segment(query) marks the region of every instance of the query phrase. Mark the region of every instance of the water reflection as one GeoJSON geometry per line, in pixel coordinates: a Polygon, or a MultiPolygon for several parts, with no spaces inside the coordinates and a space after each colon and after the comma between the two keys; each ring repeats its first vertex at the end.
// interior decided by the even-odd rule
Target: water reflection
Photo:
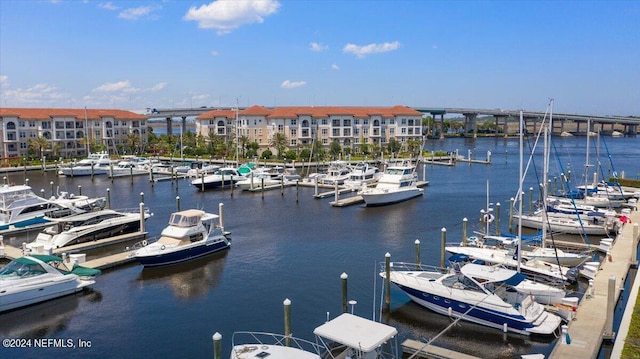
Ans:
{"type": "Polygon", "coordinates": [[[81,292],[23,308],[14,310],[0,315],[0,337],[7,338],[47,338],[54,337],[59,333],[67,329],[79,305],[80,300],[87,300],[91,302],[98,302],[102,300],[102,294],[89,288],[81,292]]]}
{"type": "Polygon", "coordinates": [[[227,250],[183,263],[164,267],[150,268],[144,268],[136,280],[142,283],[159,283],[166,282],[171,286],[176,297],[182,299],[192,299],[208,292],[217,285],[222,277],[225,265],[228,249],[227,250]]]}
{"type": "Polygon", "coordinates": [[[525,336],[511,333],[507,334],[497,330],[472,323],[460,321],[452,325],[453,319],[426,309],[413,302],[408,302],[398,307],[392,309],[390,313],[383,314],[383,321],[393,326],[406,330],[411,338],[415,338],[425,342],[437,336],[447,327],[452,326],[445,333],[438,337],[432,344],[464,353],[481,357],[485,357],[487,353],[492,353],[491,358],[512,358],[517,357],[521,354],[544,353],[549,350],[547,346],[556,339],[552,336],[525,336]]]}

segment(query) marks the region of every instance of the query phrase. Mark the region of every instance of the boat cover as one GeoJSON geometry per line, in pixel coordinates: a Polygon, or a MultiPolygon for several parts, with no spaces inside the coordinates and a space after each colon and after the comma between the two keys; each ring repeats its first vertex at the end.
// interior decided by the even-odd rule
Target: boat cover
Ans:
{"type": "Polygon", "coordinates": [[[351,348],[357,348],[366,353],[373,351],[387,341],[397,335],[397,330],[393,327],[357,316],[348,313],[344,313],[336,318],[318,327],[314,331],[314,335],[342,344],[351,348]]]}

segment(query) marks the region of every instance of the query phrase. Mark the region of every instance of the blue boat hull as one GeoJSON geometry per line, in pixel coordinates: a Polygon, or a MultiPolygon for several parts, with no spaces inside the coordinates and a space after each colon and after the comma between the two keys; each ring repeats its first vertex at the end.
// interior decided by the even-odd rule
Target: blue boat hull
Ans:
{"type": "Polygon", "coordinates": [[[41,216],[33,218],[9,224],[1,225],[0,226],[0,230],[5,230],[10,229],[10,227],[18,228],[22,228],[34,225],[42,224],[47,222],[49,221],[43,217],[45,216],[41,216]]]}
{"type": "Polygon", "coordinates": [[[142,256],[137,258],[144,267],[151,267],[175,264],[190,260],[227,249],[231,246],[226,241],[221,241],[210,245],[203,245],[175,251],[167,252],[152,256],[142,256]]]}
{"type": "Polygon", "coordinates": [[[526,321],[524,317],[520,315],[516,316],[510,315],[486,308],[477,306],[469,311],[471,305],[467,303],[435,295],[404,286],[395,283],[401,289],[411,297],[417,303],[440,314],[448,315],[450,307],[451,309],[451,315],[457,317],[462,316],[462,319],[472,322],[500,329],[506,324],[509,331],[527,335],[530,333],[526,330],[534,327],[533,323],[526,321]]]}

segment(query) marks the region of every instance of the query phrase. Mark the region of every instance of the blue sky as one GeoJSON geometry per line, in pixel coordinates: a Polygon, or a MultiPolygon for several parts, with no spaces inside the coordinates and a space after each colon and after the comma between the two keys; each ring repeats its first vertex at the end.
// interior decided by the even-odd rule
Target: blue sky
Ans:
{"type": "Polygon", "coordinates": [[[602,115],[640,115],[640,1],[272,1],[36,1],[0,0],[0,107],[79,107],[139,110],[150,108],[218,106],[251,106],[388,106],[392,105],[518,109],[545,111],[549,99],[554,98],[554,112],[602,115]]]}

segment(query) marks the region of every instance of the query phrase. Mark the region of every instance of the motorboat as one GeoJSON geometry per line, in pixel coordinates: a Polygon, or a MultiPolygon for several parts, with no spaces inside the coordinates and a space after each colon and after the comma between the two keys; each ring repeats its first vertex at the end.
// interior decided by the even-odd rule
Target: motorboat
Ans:
{"type": "Polygon", "coordinates": [[[361,189],[358,193],[364,200],[366,206],[374,206],[391,204],[403,201],[422,195],[424,191],[422,188],[417,187],[417,182],[418,178],[415,170],[415,166],[411,165],[407,160],[398,164],[389,165],[374,187],[368,187],[361,189]]]}
{"type": "Polygon", "coordinates": [[[141,248],[137,249],[133,255],[144,267],[149,267],[173,264],[193,259],[230,248],[230,243],[219,220],[219,215],[214,214],[195,209],[190,209],[173,213],[170,217],[168,226],[163,229],[159,238],[151,243],[143,240],[141,248]]]}
{"type": "MultiPolygon", "coordinates": [[[[546,311],[543,305],[535,301],[532,295],[519,292],[515,287],[525,280],[525,276],[516,271],[496,266],[489,266],[471,263],[462,266],[459,271],[430,267],[416,267],[417,264],[391,263],[388,279],[402,290],[416,303],[438,313],[487,326],[525,335],[535,334],[540,335],[552,335],[557,331],[562,321],[560,317],[546,311]]],[[[384,269],[379,275],[386,278],[387,274],[384,269]]]]}
{"type": "Polygon", "coordinates": [[[60,167],[58,174],[66,176],[83,176],[107,174],[112,164],[109,154],[105,152],[98,153],[90,153],[87,158],[81,160],[73,165],[66,167],[60,167]]]}
{"type": "Polygon", "coordinates": [[[329,163],[326,175],[319,179],[319,183],[326,185],[343,185],[344,181],[348,179],[352,170],[348,163],[344,161],[333,161],[329,163]]]}
{"type": "Polygon", "coordinates": [[[377,167],[371,166],[367,163],[362,163],[354,166],[348,179],[344,181],[344,186],[355,189],[359,189],[365,186],[371,186],[376,184],[378,180],[383,174],[377,167]]]}
{"type": "Polygon", "coordinates": [[[221,188],[228,188],[234,186],[238,182],[246,179],[246,177],[240,174],[237,169],[230,167],[223,167],[218,170],[212,174],[195,179],[191,181],[192,185],[202,190],[221,188]]]}
{"type": "Polygon", "coordinates": [[[99,199],[90,199],[85,196],[75,196],[64,193],[56,197],[49,199],[44,198],[35,194],[29,185],[2,185],[0,188],[0,232],[14,230],[12,229],[35,227],[45,224],[49,221],[46,217],[47,215],[63,216],[80,213],[95,205],[99,205],[99,199]]]}
{"type": "Polygon", "coordinates": [[[53,225],[42,230],[33,242],[26,244],[26,247],[30,250],[38,253],[42,251],[46,253],[58,248],[116,236],[135,232],[140,230],[141,226],[140,224],[141,218],[147,219],[151,217],[151,213],[146,208],[141,215],[138,211],[118,211],[110,209],[103,209],[103,210],[88,212],[61,218],[48,218],[53,225]]]}
{"type": "Polygon", "coordinates": [[[14,259],[0,270],[0,312],[15,309],[78,292],[95,283],[93,277],[100,274],[99,270],[84,267],[74,264],[65,263],[62,258],[50,255],[30,255],[14,259]]]}
{"type": "Polygon", "coordinates": [[[187,176],[190,178],[199,178],[202,176],[214,173],[220,169],[220,166],[214,164],[208,163],[201,161],[195,161],[191,163],[190,168],[187,172],[187,176]]]}
{"type": "Polygon", "coordinates": [[[544,212],[534,213],[529,215],[516,213],[513,215],[514,219],[521,221],[523,227],[538,229],[545,229],[554,233],[582,234],[593,235],[606,235],[617,230],[617,225],[614,218],[595,216],[583,218],[577,215],[549,212],[544,213],[544,212]]]}
{"type": "Polygon", "coordinates": [[[266,171],[254,170],[248,174],[246,179],[237,182],[236,186],[242,190],[246,191],[255,189],[265,187],[280,185],[284,180],[281,176],[281,178],[274,177],[270,172],[266,171]]]}
{"type": "Polygon", "coordinates": [[[388,325],[361,317],[351,313],[344,313],[331,320],[328,320],[314,329],[313,333],[316,339],[316,343],[290,336],[260,332],[235,332],[232,337],[232,348],[230,359],[268,358],[273,359],[336,359],[340,358],[359,359],[383,358],[388,359],[399,359],[397,340],[397,329],[388,325]]]}
{"type": "Polygon", "coordinates": [[[149,162],[147,159],[135,157],[131,157],[120,161],[114,166],[109,166],[108,173],[109,177],[119,177],[128,176],[147,175],[149,172],[149,162]]]}

